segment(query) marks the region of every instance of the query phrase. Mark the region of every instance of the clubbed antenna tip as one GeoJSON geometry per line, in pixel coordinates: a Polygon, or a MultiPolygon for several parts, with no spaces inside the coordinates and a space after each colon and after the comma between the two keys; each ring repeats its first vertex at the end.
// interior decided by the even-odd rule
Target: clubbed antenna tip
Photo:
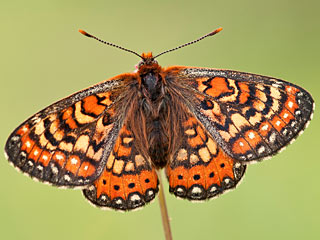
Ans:
{"type": "Polygon", "coordinates": [[[133,51],[122,47],[117,45],[100,39],[92,35],[81,29],[77,30],[82,34],[87,37],[92,38],[100,42],[113,47],[118,48],[120,49],[134,54],[140,58],[143,59],[142,56],[141,56],[137,53],[133,51]]]}
{"type": "Polygon", "coordinates": [[[93,36],[89,34],[85,31],[81,29],[77,30],[82,34],[88,37],[91,37],[92,39],[93,36]]]}
{"type": "Polygon", "coordinates": [[[218,33],[223,29],[221,28],[219,28],[215,30],[195,40],[179,46],[175,48],[165,51],[155,56],[154,58],[156,58],[160,56],[169,52],[171,52],[184,47],[191,45],[200,41],[210,36],[212,36],[218,33]]]}
{"type": "Polygon", "coordinates": [[[221,27],[208,34],[210,36],[214,35],[218,33],[224,29],[221,27]]]}

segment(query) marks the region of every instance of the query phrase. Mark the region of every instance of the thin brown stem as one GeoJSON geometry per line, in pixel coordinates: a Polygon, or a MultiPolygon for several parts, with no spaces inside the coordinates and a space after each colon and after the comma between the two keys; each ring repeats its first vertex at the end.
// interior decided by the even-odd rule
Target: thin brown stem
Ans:
{"type": "Polygon", "coordinates": [[[172,240],[172,235],[171,230],[169,217],[164,194],[162,180],[161,172],[159,169],[157,172],[159,179],[160,184],[159,195],[159,204],[161,212],[163,228],[164,229],[165,237],[166,240],[172,240]]]}

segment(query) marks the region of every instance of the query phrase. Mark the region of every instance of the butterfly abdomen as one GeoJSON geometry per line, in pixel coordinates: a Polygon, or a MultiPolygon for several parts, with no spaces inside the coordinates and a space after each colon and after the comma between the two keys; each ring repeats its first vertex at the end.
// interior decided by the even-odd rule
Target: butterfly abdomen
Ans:
{"type": "Polygon", "coordinates": [[[167,133],[165,131],[162,126],[160,118],[159,118],[152,121],[147,125],[149,125],[148,138],[149,146],[150,146],[148,150],[150,157],[152,161],[156,167],[161,168],[165,166],[167,162],[168,154],[168,147],[169,141],[167,133]]]}

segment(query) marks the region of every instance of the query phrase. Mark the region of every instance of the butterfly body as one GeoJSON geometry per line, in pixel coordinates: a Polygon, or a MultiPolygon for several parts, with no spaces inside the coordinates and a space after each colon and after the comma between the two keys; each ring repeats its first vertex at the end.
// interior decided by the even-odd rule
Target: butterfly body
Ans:
{"type": "Polygon", "coordinates": [[[193,200],[203,200],[213,198],[236,186],[244,175],[247,164],[264,159],[280,151],[303,131],[312,116],[314,103],[310,94],[300,87],[282,80],[259,75],[227,70],[175,66],[163,69],[154,59],[151,53],[141,55],[143,60],[139,63],[137,72],[122,74],[65,98],[39,112],[20,125],[9,137],[5,149],[9,161],[16,167],[34,178],[57,186],[74,187],[81,187],[86,198],[96,206],[124,210],[131,210],[142,206],[154,199],[158,190],[158,178],[155,169],[165,168],[169,183],[169,191],[178,197],[193,200]]]}
{"type": "Polygon", "coordinates": [[[168,94],[168,90],[165,84],[165,80],[162,69],[154,59],[151,53],[142,55],[144,59],[139,65],[137,73],[138,82],[141,82],[139,89],[139,97],[137,106],[132,117],[133,119],[128,121],[133,123],[132,128],[134,129],[136,120],[141,120],[141,127],[140,132],[136,131],[135,135],[145,139],[144,140],[146,149],[144,150],[150,157],[155,167],[160,168],[164,167],[168,161],[169,153],[169,142],[170,136],[168,125],[172,120],[168,114],[168,108],[170,108],[170,100],[168,94]]]}

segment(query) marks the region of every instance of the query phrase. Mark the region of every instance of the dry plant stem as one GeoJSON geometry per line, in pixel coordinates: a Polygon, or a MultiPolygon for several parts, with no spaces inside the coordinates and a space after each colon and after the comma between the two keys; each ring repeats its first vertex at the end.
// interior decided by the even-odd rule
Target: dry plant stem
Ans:
{"type": "Polygon", "coordinates": [[[159,178],[160,185],[159,194],[159,204],[161,212],[163,228],[164,229],[165,237],[166,240],[172,240],[172,236],[170,224],[169,219],[168,212],[165,199],[163,188],[161,172],[160,170],[157,170],[157,174],[159,178]]]}

